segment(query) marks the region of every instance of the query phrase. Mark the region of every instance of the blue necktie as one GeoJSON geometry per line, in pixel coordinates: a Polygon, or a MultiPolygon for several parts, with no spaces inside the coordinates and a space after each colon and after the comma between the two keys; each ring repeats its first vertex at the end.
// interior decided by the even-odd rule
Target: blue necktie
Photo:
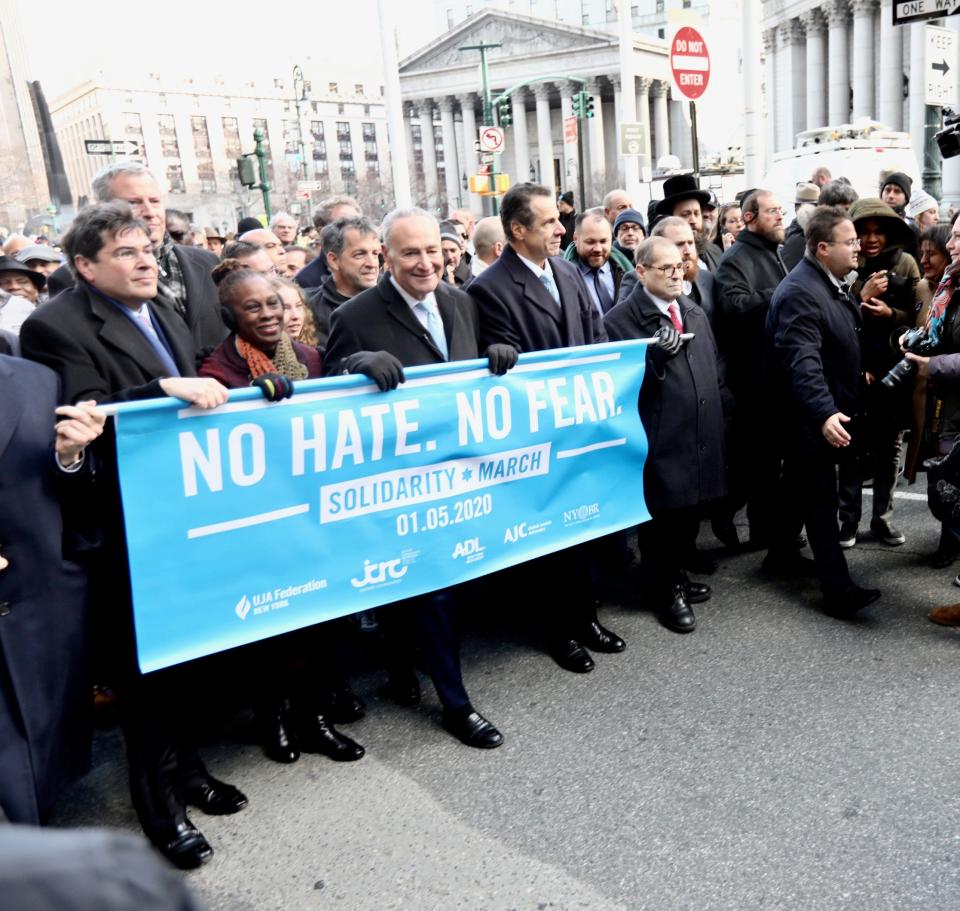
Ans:
{"type": "Polygon", "coordinates": [[[539,280],[548,291],[558,306],[561,304],[559,293],[552,276],[545,272],[539,275],[539,280]]]}
{"type": "Polygon", "coordinates": [[[429,306],[424,300],[416,303],[415,307],[419,312],[427,314],[427,328],[437,347],[443,355],[444,360],[448,360],[448,350],[443,323],[436,306],[429,306]]]}
{"type": "Polygon", "coordinates": [[[173,377],[179,377],[180,373],[173,358],[171,353],[160,337],[152,322],[152,318],[147,307],[140,311],[132,311],[135,324],[146,338],[165,367],[169,375],[173,377]]]}
{"type": "Polygon", "coordinates": [[[613,307],[613,300],[603,280],[600,269],[592,269],[593,280],[601,317],[613,307]]]}

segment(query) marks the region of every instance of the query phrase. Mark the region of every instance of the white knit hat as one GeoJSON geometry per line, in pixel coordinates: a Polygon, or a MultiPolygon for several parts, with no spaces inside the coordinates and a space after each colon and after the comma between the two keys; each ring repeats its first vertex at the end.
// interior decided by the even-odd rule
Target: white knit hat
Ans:
{"type": "Polygon", "coordinates": [[[906,215],[911,218],[915,218],[922,213],[931,209],[939,209],[939,204],[930,194],[923,190],[917,190],[912,195],[908,203],[905,208],[906,215]]]}

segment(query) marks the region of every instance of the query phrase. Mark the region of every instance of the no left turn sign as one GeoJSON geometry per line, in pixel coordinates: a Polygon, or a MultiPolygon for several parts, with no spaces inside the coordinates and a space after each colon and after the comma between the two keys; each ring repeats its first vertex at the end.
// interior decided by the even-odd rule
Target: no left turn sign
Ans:
{"type": "Polygon", "coordinates": [[[493,126],[486,126],[481,128],[480,133],[480,144],[481,150],[485,152],[498,153],[503,151],[504,147],[504,132],[502,128],[493,126]]]}

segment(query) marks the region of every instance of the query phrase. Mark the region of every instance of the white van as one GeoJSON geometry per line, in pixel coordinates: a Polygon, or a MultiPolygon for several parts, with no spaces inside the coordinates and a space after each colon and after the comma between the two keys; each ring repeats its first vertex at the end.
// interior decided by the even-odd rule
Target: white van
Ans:
{"type": "Polygon", "coordinates": [[[920,169],[912,148],[909,134],[892,130],[876,121],[862,120],[852,124],[810,130],[797,134],[797,148],[774,155],[773,163],[760,185],[773,191],[787,211],[786,221],[792,220],[796,183],[808,181],[816,168],[825,166],[834,178],[845,176],[861,197],[879,197],[879,175],[883,170],[900,171],[911,177],[915,189],[921,187],[920,169]]]}

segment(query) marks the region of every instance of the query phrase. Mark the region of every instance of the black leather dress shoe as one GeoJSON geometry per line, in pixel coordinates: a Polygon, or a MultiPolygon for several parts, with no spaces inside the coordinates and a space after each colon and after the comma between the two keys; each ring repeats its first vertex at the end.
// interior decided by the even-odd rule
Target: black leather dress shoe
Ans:
{"type": "Polygon", "coordinates": [[[824,611],[830,615],[842,618],[852,618],[862,609],[877,600],[881,597],[881,591],[874,589],[867,589],[852,584],[846,588],[836,591],[829,591],[824,593],[824,611]]]}
{"type": "Polygon", "coordinates": [[[184,796],[186,803],[198,808],[208,815],[228,815],[236,813],[244,809],[248,804],[248,798],[235,787],[209,776],[207,780],[198,786],[184,788],[184,796]]]}
{"type": "Polygon", "coordinates": [[[711,598],[712,590],[710,586],[705,584],[685,579],[684,584],[685,593],[688,604],[694,604],[706,602],[711,598]]]}
{"type": "Polygon", "coordinates": [[[301,750],[306,753],[319,753],[335,761],[342,762],[356,761],[364,757],[365,751],[363,747],[338,731],[321,714],[312,714],[298,718],[298,730],[301,750]]]}
{"type": "Polygon", "coordinates": [[[286,764],[292,763],[300,759],[300,748],[286,709],[272,705],[269,709],[258,709],[257,714],[257,724],[260,739],[265,755],[273,761],[286,764]]]}
{"type": "Polygon", "coordinates": [[[663,605],[657,613],[658,621],[670,630],[680,633],[686,633],[694,631],[696,624],[695,616],[686,598],[685,590],[683,584],[677,584],[672,589],[669,602],[663,605]]]}
{"type": "Polygon", "coordinates": [[[764,573],[785,577],[811,577],[816,575],[816,565],[814,560],[802,556],[798,551],[792,549],[788,550],[770,550],[762,562],[761,569],[764,573]]]}
{"type": "Polygon", "coordinates": [[[488,749],[498,747],[503,744],[503,736],[495,726],[473,709],[466,713],[444,713],[442,720],[442,726],[450,733],[466,745],[475,748],[488,749]]]}
{"type": "Polygon", "coordinates": [[[214,853],[213,849],[204,837],[188,820],[176,826],[173,837],[168,839],[151,837],[151,841],[158,850],[176,867],[183,870],[191,870],[199,867],[211,859],[214,853]]]}
{"type": "Polygon", "coordinates": [[[366,705],[363,699],[353,692],[349,686],[344,685],[334,689],[327,690],[318,698],[324,709],[324,713],[333,723],[340,724],[353,722],[363,718],[366,712],[366,705]]]}
{"type": "Polygon", "coordinates": [[[412,669],[402,671],[391,671],[386,690],[388,696],[400,706],[409,707],[417,705],[421,702],[421,688],[416,674],[412,669]]]}
{"type": "Polygon", "coordinates": [[[576,639],[569,639],[554,644],[550,651],[551,656],[559,666],[566,670],[576,673],[586,673],[592,671],[595,666],[594,661],[584,647],[576,639]]]}
{"type": "Polygon", "coordinates": [[[624,640],[611,631],[602,626],[597,620],[592,620],[581,633],[579,641],[589,650],[607,653],[618,653],[624,651],[626,646],[624,640]]]}

